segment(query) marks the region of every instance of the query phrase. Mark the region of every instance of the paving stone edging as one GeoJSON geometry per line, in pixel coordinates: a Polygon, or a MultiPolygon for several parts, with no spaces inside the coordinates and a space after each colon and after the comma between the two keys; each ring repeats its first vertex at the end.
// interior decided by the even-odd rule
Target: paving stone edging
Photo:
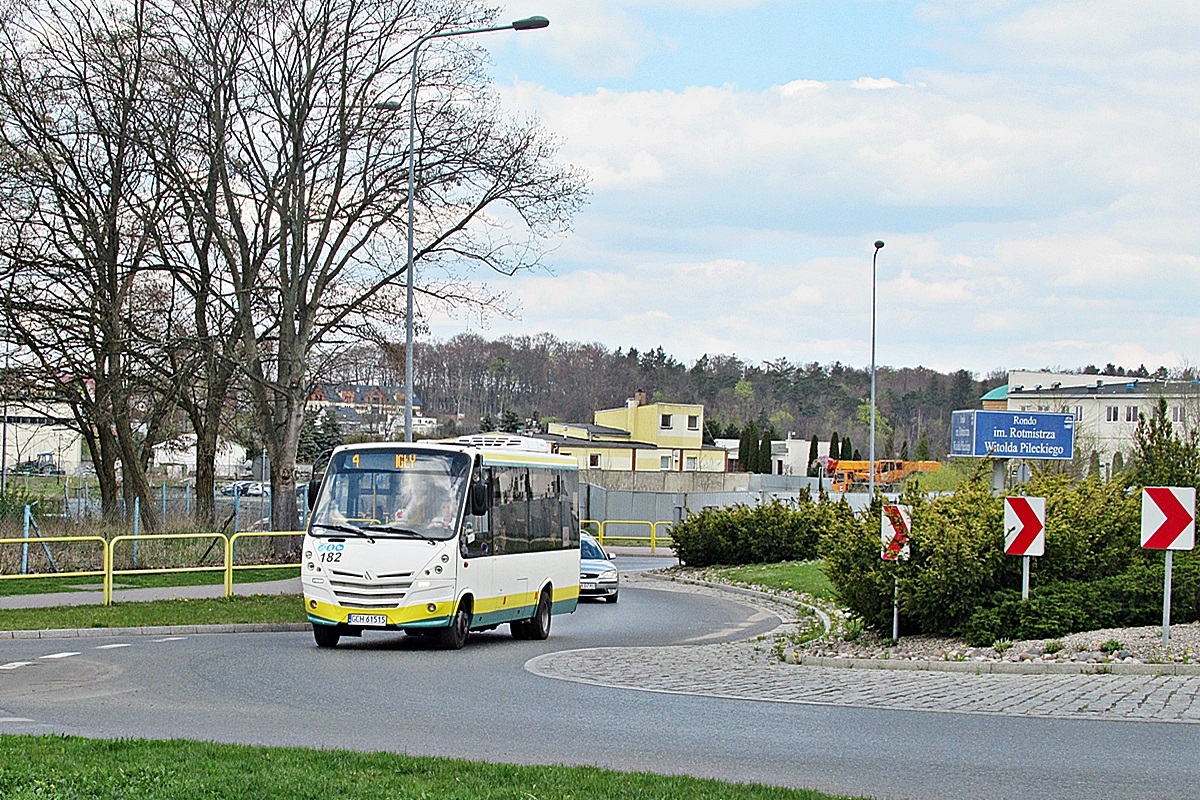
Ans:
{"type": "Polygon", "coordinates": [[[186,625],[174,626],[156,626],[113,628],[21,630],[0,631],[0,639],[54,639],[115,637],[149,635],[159,636],[166,635],[186,635],[224,633],[298,632],[311,630],[311,625],[307,623],[246,623],[241,624],[186,625]]]}
{"type": "Polygon", "coordinates": [[[932,671],[979,674],[1016,674],[1119,675],[1182,676],[1200,675],[1200,664],[1164,663],[1087,663],[1077,662],[1043,663],[998,661],[994,662],[888,659],[842,658],[823,656],[801,655],[793,659],[789,657],[788,663],[810,666],[865,670],[932,671]]]}

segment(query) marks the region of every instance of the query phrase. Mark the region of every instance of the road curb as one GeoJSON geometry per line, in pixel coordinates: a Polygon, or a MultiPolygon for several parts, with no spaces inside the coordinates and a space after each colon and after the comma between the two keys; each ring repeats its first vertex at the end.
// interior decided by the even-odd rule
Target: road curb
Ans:
{"type": "Polygon", "coordinates": [[[21,630],[0,631],[0,640],[9,639],[53,639],[142,636],[185,635],[223,633],[299,632],[311,630],[311,625],[307,623],[246,623],[240,624],[157,626],[114,628],[21,630]]]}
{"type": "Polygon", "coordinates": [[[827,613],[818,607],[801,601],[743,587],[675,576],[668,576],[647,572],[642,575],[663,582],[689,584],[782,604],[797,609],[801,608],[811,611],[821,619],[825,632],[829,633],[831,629],[831,621],[827,613]]]}
{"type": "Polygon", "coordinates": [[[807,666],[865,670],[930,671],[975,674],[1027,675],[1032,674],[1093,675],[1200,676],[1200,664],[1164,663],[1126,663],[1066,662],[1060,663],[948,661],[850,658],[805,655],[789,656],[785,658],[788,663],[807,666]]]}

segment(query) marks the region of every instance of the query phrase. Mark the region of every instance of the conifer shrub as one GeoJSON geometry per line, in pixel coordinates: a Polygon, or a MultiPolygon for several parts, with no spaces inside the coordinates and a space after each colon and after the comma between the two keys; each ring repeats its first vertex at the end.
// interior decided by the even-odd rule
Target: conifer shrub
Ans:
{"type": "Polygon", "coordinates": [[[675,553],[683,564],[696,567],[766,563],[794,560],[809,560],[816,557],[818,541],[823,531],[853,521],[854,516],[845,504],[833,503],[824,498],[820,502],[814,501],[809,493],[803,492],[795,502],[786,502],[775,499],[768,503],[752,506],[741,504],[720,508],[711,508],[690,515],[671,529],[675,553]]]}

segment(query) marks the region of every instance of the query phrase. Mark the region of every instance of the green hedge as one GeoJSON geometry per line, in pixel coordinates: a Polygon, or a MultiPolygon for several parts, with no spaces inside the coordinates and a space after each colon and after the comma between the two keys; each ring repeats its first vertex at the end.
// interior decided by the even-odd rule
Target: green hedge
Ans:
{"type": "Polygon", "coordinates": [[[817,553],[817,544],[823,533],[854,523],[854,515],[844,503],[833,503],[824,498],[818,503],[806,491],[794,502],[773,501],[755,506],[740,504],[728,507],[709,509],[691,515],[671,529],[674,550],[682,563],[691,566],[735,565],[813,559],[817,553]]]}

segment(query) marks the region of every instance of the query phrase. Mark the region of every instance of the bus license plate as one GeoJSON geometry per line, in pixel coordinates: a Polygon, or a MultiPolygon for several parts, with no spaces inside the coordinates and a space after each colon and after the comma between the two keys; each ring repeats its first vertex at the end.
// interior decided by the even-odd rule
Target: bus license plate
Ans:
{"type": "Polygon", "coordinates": [[[581,583],[581,590],[596,590],[596,583],[592,582],[585,582],[581,583]]]}
{"type": "Polygon", "coordinates": [[[388,624],[387,616],[380,614],[349,614],[347,619],[348,624],[370,625],[384,625],[388,624]]]}

